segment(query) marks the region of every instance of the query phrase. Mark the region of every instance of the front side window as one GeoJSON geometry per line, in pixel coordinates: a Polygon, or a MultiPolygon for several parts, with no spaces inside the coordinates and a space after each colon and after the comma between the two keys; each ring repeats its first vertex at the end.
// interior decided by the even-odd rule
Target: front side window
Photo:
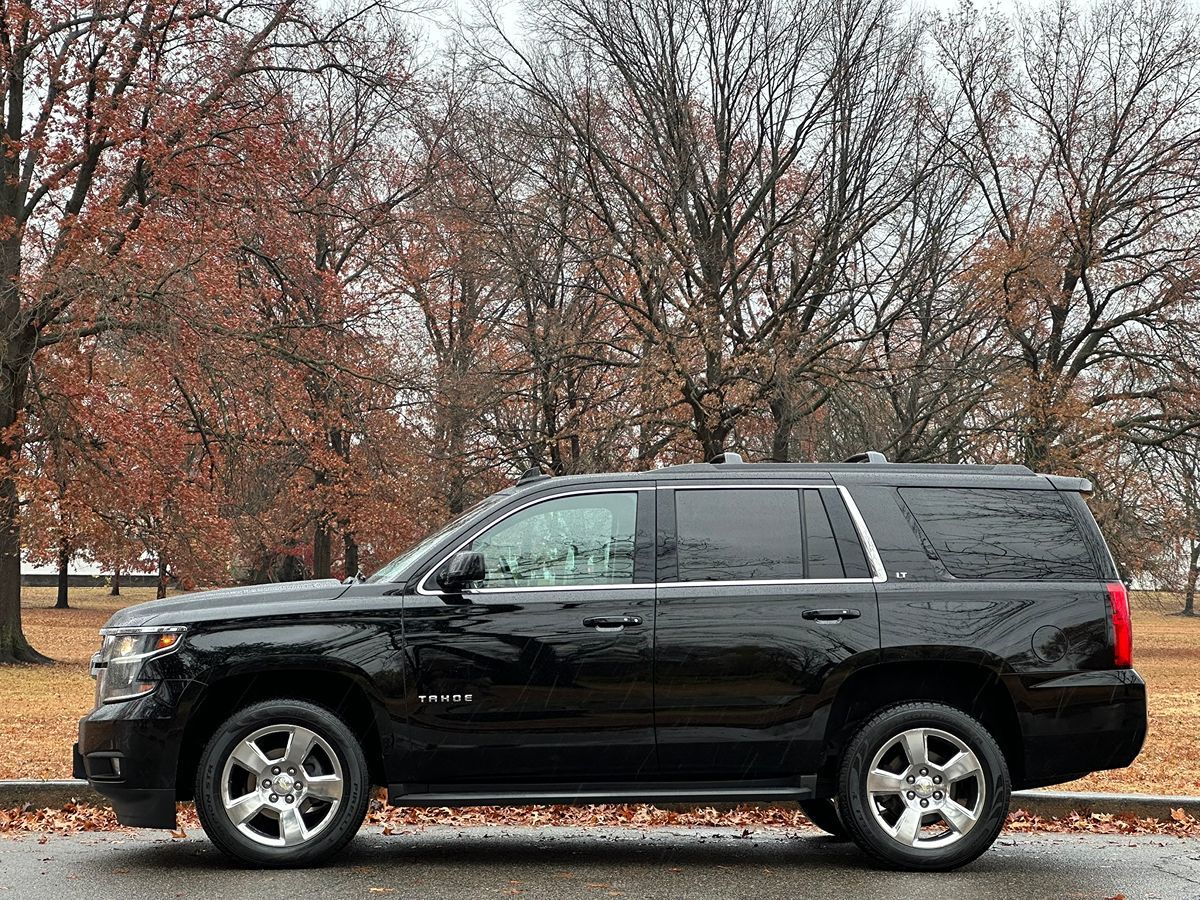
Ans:
{"type": "Polygon", "coordinates": [[[476,538],[465,548],[484,554],[486,578],[474,584],[475,588],[565,587],[591,585],[620,585],[633,583],[635,532],[638,494],[634,492],[577,495],[550,499],[526,508],[506,518],[476,538]]]}

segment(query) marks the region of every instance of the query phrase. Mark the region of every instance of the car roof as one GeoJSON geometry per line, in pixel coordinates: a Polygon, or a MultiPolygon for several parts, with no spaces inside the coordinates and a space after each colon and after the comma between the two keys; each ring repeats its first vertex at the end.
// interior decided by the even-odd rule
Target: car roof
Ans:
{"type": "Polygon", "coordinates": [[[790,463],[768,462],[759,463],[725,462],[675,465],[630,472],[584,474],[550,477],[531,470],[517,483],[517,487],[569,487],[628,482],[752,481],[792,479],[819,483],[856,484],[872,483],[893,485],[1003,487],[1030,489],[1054,489],[1091,493],[1092,486],[1086,479],[1054,475],[1040,475],[1022,464],[950,464],[867,462],[845,463],[790,463]]]}

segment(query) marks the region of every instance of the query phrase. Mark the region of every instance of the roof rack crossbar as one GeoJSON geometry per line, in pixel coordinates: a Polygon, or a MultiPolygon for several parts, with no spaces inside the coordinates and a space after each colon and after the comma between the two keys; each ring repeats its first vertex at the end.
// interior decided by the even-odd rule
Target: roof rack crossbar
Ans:
{"type": "Polygon", "coordinates": [[[884,454],[877,451],[870,450],[858,453],[852,455],[845,460],[846,463],[887,463],[888,460],[884,454]]]}

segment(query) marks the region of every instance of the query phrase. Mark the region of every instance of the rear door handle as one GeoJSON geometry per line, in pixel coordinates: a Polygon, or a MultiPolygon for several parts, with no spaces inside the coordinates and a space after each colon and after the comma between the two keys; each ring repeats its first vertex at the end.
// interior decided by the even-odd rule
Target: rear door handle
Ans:
{"type": "Polygon", "coordinates": [[[612,616],[608,617],[591,617],[583,619],[583,625],[598,631],[609,632],[619,632],[628,626],[632,627],[641,625],[643,621],[640,616],[612,616]]]}
{"type": "Polygon", "coordinates": [[[854,609],[807,609],[802,612],[802,618],[811,621],[831,622],[836,624],[846,619],[855,619],[861,616],[860,610],[854,609]]]}

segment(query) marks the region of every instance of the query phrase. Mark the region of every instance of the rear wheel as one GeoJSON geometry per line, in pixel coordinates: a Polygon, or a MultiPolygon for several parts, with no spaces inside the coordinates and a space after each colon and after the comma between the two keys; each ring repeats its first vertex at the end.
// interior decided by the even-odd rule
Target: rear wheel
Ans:
{"type": "Polygon", "coordinates": [[[364,819],[369,799],[368,769],[361,746],[345,723],[330,711],[305,701],[275,700],[255,704],[237,712],[218,729],[201,756],[195,792],[197,813],[208,836],[219,849],[240,861],[263,867],[318,865],[338,852],[352,839],[364,819]]]}
{"type": "Polygon", "coordinates": [[[828,799],[812,799],[798,802],[800,809],[815,826],[832,836],[843,840],[848,838],[847,832],[839,817],[835,801],[828,799]]]}
{"type": "Polygon", "coordinates": [[[1011,787],[1006,762],[994,738],[979,722],[957,709],[937,703],[909,703],[886,709],[867,722],[848,743],[839,778],[839,813],[850,836],[867,853],[895,867],[918,870],[951,870],[975,859],[993,843],[1006,818],[1011,787]]]}

